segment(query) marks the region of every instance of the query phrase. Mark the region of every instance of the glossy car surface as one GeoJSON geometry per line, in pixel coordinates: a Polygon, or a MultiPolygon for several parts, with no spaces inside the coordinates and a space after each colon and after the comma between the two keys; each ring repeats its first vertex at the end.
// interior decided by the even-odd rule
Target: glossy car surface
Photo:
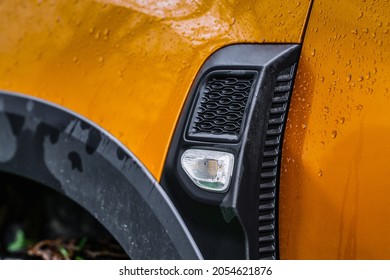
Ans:
{"type": "Polygon", "coordinates": [[[2,32],[0,48],[0,87],[7,90],[28,94],[49,100],[73,110],[105,128],[132,150],[158,180],[161,176],[162,168],[176,122],[193,80],[201,65],[210,54],[225,45],[243,42],[300,43],[310,1],[286,1],[282,3],[242,1],[172,1],[168,2],[112,0],[96,1],[52,1],[5,1],[0,4],[0,28],[2,32]]]}
{"type": "Polygon", "coordinates": [[[390,4],[388,0],[270,1],[132,1],[128,0],[72,1],[16,1],[0,2],[0,89],[21,93],[58,104],[84,117],[109,132],[137,157],[157,181],[160,181],[172,139],[190,89],[199,70],[209,57],[224,46],[241,43],[296,43],[302,46],[284,139],[279,202],[279,235],[280,257],[284,259],[390,259],[390,202],[390,177],[388,176],[390,149],[387,139],[390,135],[390,33],[390,4]]]}
{"type": "Polygon", "coordinates": [[[304,40],[287,126],[284,148],[280,193],[280,235],[281,257],[293,259],[390,259],[390,246],[388,237],[390,233],[389,215],[390,179],[388,175],[390,150],[389,139],[390,113],[389,109],[390,101],[390,51],[389,23],[390,5],[389,1],[314,1],[304,40]]]}

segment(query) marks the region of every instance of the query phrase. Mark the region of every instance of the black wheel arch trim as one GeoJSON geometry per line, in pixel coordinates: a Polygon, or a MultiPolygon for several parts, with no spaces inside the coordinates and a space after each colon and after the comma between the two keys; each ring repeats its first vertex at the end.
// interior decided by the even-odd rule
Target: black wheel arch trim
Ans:
{"type": "Polygon", "coordinates": [[[0,170],[25,177],[57,190],[78,203],[88,211],[111,232],[132,259],[203,259],[202,254],[173,203],[159,184],[137,158],[123,145],[105,130],[80,115],[52,103],[23,94],[0,91],[0,170]]]}

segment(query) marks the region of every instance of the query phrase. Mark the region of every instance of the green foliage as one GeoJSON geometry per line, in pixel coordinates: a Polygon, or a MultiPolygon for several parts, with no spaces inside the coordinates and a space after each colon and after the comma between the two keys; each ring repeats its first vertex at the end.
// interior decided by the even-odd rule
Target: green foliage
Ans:
{"type": "Polygon", "coordinates": [[[21,251],[26,247],[28,242],[25,237],[23,230],[19,229],[16,232],[15,240],[12,243],[8,244],[7,248],[8,252],[13,253],[19,252],[21,251]]]}
{"type": "Polygon", "coordinates": [[[78,250],[81,251],[83,250],[86,244],[88,239],[86,238],[88,237],[83,237],[79,242],[77,246],[78,250]]]}
{"type": "Polygon", "coordinates": [[[68,253],[67,249],[66,249],[62,246],[61,245],[58,249],[58,250],[61,254],[63,257],[67,258],[69,257],[69,253],[68,253]]]}

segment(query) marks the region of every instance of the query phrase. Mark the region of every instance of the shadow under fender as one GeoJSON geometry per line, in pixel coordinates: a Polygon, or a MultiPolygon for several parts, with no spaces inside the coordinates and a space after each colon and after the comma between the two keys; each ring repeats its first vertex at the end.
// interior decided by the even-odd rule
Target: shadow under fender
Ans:
{"type": "Polygon", "coordinates": [[[57,190],[78,203],[88,211],[111,232],[132,259],[201,259],[202,255],[183,221],[169,198],[159,184],[133,154],[105,131],[84,118],[56,105],[24,95],[4,92],[0,92],[0,170],[29,178],[57,190]]]}

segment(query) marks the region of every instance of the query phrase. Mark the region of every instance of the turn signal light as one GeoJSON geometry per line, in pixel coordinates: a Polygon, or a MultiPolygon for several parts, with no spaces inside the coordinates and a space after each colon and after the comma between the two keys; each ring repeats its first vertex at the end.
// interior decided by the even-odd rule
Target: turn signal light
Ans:
{"type": "Polygon", "coordinates": [[[194,149],[188,149],[183,154],[181,158],[181,166],[193,182],[199,187],[206,190],[217,192],[223,192],[228,189],[233,170],[234,162],[234,158],[233,154],[225,152],[208,150],[194,149]]]}

